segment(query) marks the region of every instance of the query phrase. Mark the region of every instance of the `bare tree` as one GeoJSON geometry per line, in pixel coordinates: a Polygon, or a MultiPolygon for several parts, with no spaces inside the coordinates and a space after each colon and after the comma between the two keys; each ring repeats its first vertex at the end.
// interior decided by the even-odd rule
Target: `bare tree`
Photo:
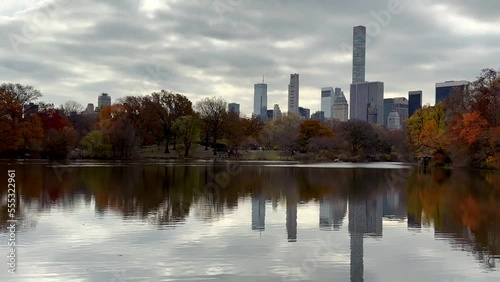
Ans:
{"type": "Polygon", "coordinates": [[[60,107],[64,115],[68,117],[68,116],[75,115],[81,113],[84,109],[84,107],[79,103],[73,100],[68,100],[62,105],[60,107]]]}
{"type": "Polygon", "coordinates": [[[7,93],[9,93],[23,106],[28,103],[36,101],[38,98],[42,97],[42,95],[40,91],[29,85],[25,85],[9,83],[5,83],[0,86],[0,89],[7,93]]]}
{"type": "Polygon", "coordinates": [[[206,137],[212,137],[213,141],[214,155],[216,155],[216,148],[217,140],[222,134],[224,123],[226,119],[227,113],[227,102],[221,98],[213,97],[211,98],[206,98],[196,103],[195,107],[196,111],[200,114],[200,117],[204,125],[203,126],[206,132],[206,137]]]}

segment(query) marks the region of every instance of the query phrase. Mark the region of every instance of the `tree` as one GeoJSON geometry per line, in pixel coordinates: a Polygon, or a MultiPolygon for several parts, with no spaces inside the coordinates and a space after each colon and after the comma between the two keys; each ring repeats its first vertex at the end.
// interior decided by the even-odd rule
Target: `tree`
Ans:
{"type": "Polygon", "coordinates": [[[276,143],[278,147],[282,150],[289,151],[293,155],[299,148],[300,119],[297,115],[291,114],[286,114],[269,123],[269,128],[264,132],[268,134],[268,139],[276,143]]]}
{"type": "Polygon", "coordinates": [[[81,148],[83,149],[82,156],[86,157],[97,158],[105,158],[103,159],[111,158],[113,155],[112,150],[112,146],[107,139],[103,132],[99,130],[94,130],[83,137],[80,143],[81,148]]]}
{"type": "Polygon", "coordinates": [[[6,91],[0,88],[0,154],[11,154],[18,149],[21,143],[21,137],[20,124],[22,120],[22,106],[16,98],[14,94],[6,91]]]}
{"type": "MultiPolygon", "coordinates": [[[[152,93],[152,98],[154,102],[155,106],[155,113],[158,119],[163,130],[163,135],[166,141],[165,153],[169,153],[169,145],[170,141],[173,136],[172,126],[173,126],[174,121],[183,116],[191,115],[193,114],[193,110],[191,101],[185,96],[180,94],[176,94],[163,90],[159,91],[161,92],[152,93]]],[[[175,149],[175,142],[174,147],[175,149]]]]}
{"type": "Polygon", "coordinates": [[[370,148],[374,148],[377,141],[375,134],[371,125],[367,122],[362,121],[358,120],[350,120],[347,122],[343,123],[342,127],[343,131],[343,137],[347,142],[350,153],[354,156],[361,154],[367,154],[370,148]]]}
{"type": "Polygon", "coordinates": [[[221,98],[212,97],[210,98],[206,98],[196,103],[195,107],[200,116],[200,118],[203,124],[202,128],[205,132],[206,141],[208,144],[208,138],[211,137],[213,138],[213,152],[216,156],[216,146],[218,138],[222,135],[224,123],[226,119],[227,115],[227,102],[221,98]]]}
{"type": "Polygon", "coordinates": [[[18,101],[21,106],[23,106],[28,103],[33,102],[42,97],[41,92],[33,87],[33,86],[17,84],[9,83],[5,83],[0,86],[0,92],[4,91],[4,92],[12,94],[14,99],[18,101]]]}
{"type": "Polygon", "coordinates": [[[334,132],[329,128],[322,124],[317,120],[306,120],[300,125],[299,142],[302,148],[306,148],[311,138],[319,137],[334,138],[334,132]]]}
{"type": "Polygon", "coordinates": [[[64,105],[61,105],[60,108],[62,112],[62,114],[66,116],[67,117],[74,116],[81,113],[84,109],[84,107],[79,103],[73,100],[69,100],[64,103],[64,105]]]}
{"type": "Polygon", "coordinates": [[[189,156],[189,151],[191,147],[193,142],[195,142],[199,135],[200,131],[200,127],[199,122],[197,118],[193,116],[185,116],[178,119],[174,122],[173,129],[175,132],[177,137],[184,146],[184,156],[187,157],[189,156]]]}

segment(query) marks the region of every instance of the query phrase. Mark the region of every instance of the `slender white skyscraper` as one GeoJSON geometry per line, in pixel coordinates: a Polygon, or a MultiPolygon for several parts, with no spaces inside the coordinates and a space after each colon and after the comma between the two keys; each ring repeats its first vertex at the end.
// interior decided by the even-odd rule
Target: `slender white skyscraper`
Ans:
{"type": "Polygon", "coordinates": [[[267,84],[263,83],[255,84],[254,87],[254,115],[259,117],[262,122],[267,121],[267,84]]]}
{"type": "Polygon", "coordinates": [[[288,87],[288,113],[292,113],[298,115],[299,115],[299,74],[291,74],[290,83],[288,87]]]}
{"type": "Polygon", "coordinates": [[[365,82],[365,74],[366,52],[366,27],[362,26],[355,26],[353,34],[353,55],[352,78],[352,83],[365,82]]]}

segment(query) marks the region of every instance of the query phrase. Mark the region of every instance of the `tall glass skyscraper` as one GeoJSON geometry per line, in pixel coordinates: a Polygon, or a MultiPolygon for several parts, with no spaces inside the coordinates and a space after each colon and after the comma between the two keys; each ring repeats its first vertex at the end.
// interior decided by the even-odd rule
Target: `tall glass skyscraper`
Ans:
{"type": "Polygon", "coordinates": [[[264,122],[267,121],[267,84],[264,83],[254,84],[254,110],[253,115],[258,116],[260,120],[264,122]]]}
{"type": "Polygon", "coordinates": [[[418,110],[422,108],[422,91],[418,90],[420,91],[410,91],[408,96],[409,96],[408,100],[409,100],[408,112],[408,116],[410,117],[418,110]]]}
{"type": "Polygon", "coordinates": [[[469,90],[469,88],[470,82],[466,81],[445,81],[447,82],[440,83],[436,83],[436,104],[445,100],[452,94],[453,90],[465,92],[469,90]]]}
{"type": "Polygon", "coordinates": [[[333,117],[332,116],[332,108],[334,97],[334,89],[331,87],[325,87],[321,89],[321,109],[324,113],[324,118],[328,119],[333,117]]]}
{"type": "Polygon", "coordinates": [[[365,74],[366,52],[366,27],[362,26],[355,26],[353,34],[353,56],[352,79],[352,83],[365,82],[365,74]]]}

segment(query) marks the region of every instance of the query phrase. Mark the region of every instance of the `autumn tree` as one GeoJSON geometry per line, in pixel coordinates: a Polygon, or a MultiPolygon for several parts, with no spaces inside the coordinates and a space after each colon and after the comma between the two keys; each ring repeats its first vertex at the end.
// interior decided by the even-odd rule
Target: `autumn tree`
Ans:
{"type": "Polygon", "coordinates": [[[67,116],[65,117],[75,116],[80,113],[84,110],[84,107],[79,103],[73,100],[69,100],[64,103],[64,104],[60,106],[60,109],[63,115],[67,116]]]}
{"type": "Polygon", "coordinates": [[[223,132],[224,124],[226,120],[227,116],[227,103],[224,99],[216,97],[209,97],[202,100],[196,103],[195,108],[199,114],[202,124],[202,129],[204,130],[205,140],[207,144],[210,137],[211,137],[213,141],[213,154],[216,155],[216,147],[217,141],[221,136],[223,132]]]}
{"type": "MultiPolygon", "coordinates": [[[[179,118],[183,116],[192,115],[193,113],[192,103],[186,96],[163,90],[159,92],[152,93],[152,97],[155,107],[154,106],[156,117],[159,121],[163,132],[163,136],[166,142],[165,149],[165,153],[169,153],[169,145],[172,138],[174,134],[172,127],[175,121],[179,118]]],[[[175,137],[174,139],[174,150],[175,148],[175,137]]]]}
{"type": "Polygon", "coordinates": [[[347,122],[343,123],[341,127],[342,129],[341,134],[343,138],[347,143],[347,146],[352,156],[363,155],[363,156],[369,153],[373,150],[377,143],[377,139],[372,127],[368,122],[357,120],[350,120],[347,122]]]}
{"type": "Polygon", "coordinates": [[[262,130],[261,135],[261,139],[264,143],[270,147],[275,147],[275,146],[281,150],[288,151],[293,155],[300,147],[299,141],[300,125],[300,119],[297,115],[291,114],[287,114],[265,124],[264,128],[262,130]]]}
{"type": "Polygon", "coordinates": [[[317,120],[306,120],[301,123],[300,127],[299,138],[299,143],[304,150],[308,145],[311,138],[317,138],[321,137],[332,138],[334,137],[334,132],[329,128],[322,124],[317,120]]]}
{"type": "Polygon", "coordinates": [[[189,157],[189,152],[193,142],[195,142],[199,136],[200,132],[200,126],[199,121],[196,117],[192,116],[185,116],[178,119],[174,122],[173,129],[178,140],[183,144],[184,148],[184,157],[189,157]]]}
{"type": "Polygon", "coordinates": [[[33,87],[34,86],[26,85],[9,83],[5,83],[0,86],[0,92],[10,93],[17,102],[22,106],[31,102],[35,102],[37,100],[42,97],[41,92],[33,87]]]}

